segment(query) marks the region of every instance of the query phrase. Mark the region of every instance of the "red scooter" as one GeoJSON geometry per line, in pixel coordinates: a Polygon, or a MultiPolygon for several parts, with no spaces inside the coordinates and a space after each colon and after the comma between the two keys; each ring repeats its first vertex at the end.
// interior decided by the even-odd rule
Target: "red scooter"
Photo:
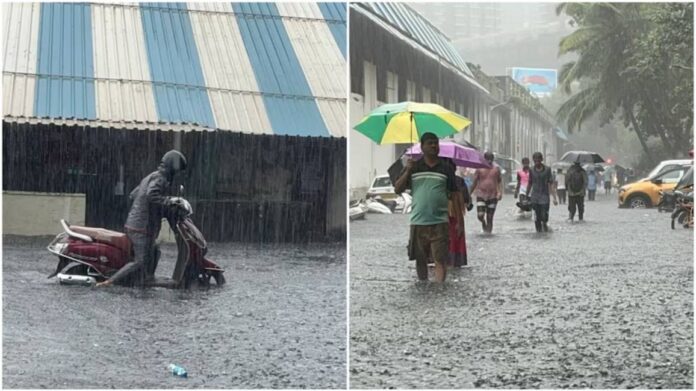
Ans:
{"type": "MultiPolygon", "coordinates": [[[[62,284],[93,285],[108,278],[133,259],[133,253],[131,243],[126,234],[105,229],[70,225],[66,220],[61,220],[64,232],[60,233],[47,247],[48,251],[58,256],[59,260],[56,270],[48,278],[56,277],[62,284]]],[[[166,214],[168,220],[175,233],[178,255],[174,271],[171,278],[159,278],[141,283],[147,286],[155,286],[179,289],[186,289],[194,285],[209,286],[212,277],[217,285],[225,284],[225,280],[222,268],[205,257],[207,250],[207,244],[203,236],[191,220],[192,210],[190,203],[182,198],[176,196],[166,214]]],[[[161,254],[156,245],[150,272],[153,274],[161,254]]],[[[137,285],[136,280],[125,281],[124,285],[137,285]]]]}

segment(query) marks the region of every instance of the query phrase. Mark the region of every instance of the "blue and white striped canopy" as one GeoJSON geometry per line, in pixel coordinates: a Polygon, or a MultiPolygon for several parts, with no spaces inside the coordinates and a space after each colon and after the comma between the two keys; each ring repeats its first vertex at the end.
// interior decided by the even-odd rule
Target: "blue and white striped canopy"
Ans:
{"type": "Polygon", "coordinates": [[[140,124],[166,123],[193,124],[204,127],[255,133],[312,136],[344,136],[346,111],[346,3],[124,3],[120,4],[78,3],[4,3],[6,25],[3,79],[4,115],[11,117],[65,118],[140,124]]]}

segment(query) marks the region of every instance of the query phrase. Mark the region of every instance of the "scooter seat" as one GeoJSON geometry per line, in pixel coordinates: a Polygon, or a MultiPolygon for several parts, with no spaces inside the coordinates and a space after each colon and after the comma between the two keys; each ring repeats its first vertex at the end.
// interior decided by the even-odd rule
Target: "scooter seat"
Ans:
{"type": "Polygon", "coordinates": [[[131,243],[126,234],[120,232],[108,230],[101,228],[86,227],[71,225],[70,229],[77,233],[86,235],[92,238],[97,242],[108,244],[121,249],[128,257],[131,253],[131,243]]]}

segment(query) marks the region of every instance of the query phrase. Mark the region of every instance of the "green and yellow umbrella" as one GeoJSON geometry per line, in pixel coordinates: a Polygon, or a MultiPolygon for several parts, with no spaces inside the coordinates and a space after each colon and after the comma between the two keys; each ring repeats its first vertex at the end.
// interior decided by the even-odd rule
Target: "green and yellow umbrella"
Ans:
{"type": "Polygon", "coordinates": [[[457,133],[471,124],[469,119],[446,109],[436,104],[411,102],[402,102],[393,104],[386,104],[379,107],[366,116],[354,129],[363,134],[378,144],[401,143],[418,143],[422,134],[428,132],[434,133],[439,139],[457,133]]]}

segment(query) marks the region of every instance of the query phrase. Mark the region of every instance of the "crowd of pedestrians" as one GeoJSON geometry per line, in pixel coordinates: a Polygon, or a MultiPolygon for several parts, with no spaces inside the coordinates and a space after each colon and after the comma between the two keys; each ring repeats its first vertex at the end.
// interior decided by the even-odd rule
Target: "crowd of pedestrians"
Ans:
{"type": "MultiPolygon", "coordinates": [[[[467,211],[472,209],[475,197],[476,213],[484,234],[492,234],[494,218],[498,204],[503,196],[503,185],[501,169],[496,163],[493,152],[485,152],[484,157],[491,167],[473,170],[457,168],[452,160],[439,156],[439,139],[432,133],[424,133],[420,140],[423,158],[417,161],[409,160],[394,185],[397,194],[410,188],[412,199],[408,253],[409,259],[416,261],[417,276],[421,280],[428,280],[428,264],[434,265],[435,280],[441,282],[445,280],[448,268],[466,266],[468,262],[466,245],[464,217],[467,211]]],[[[522,168],[516,172],[517,184],[513,196],[518,199],[517,205],[522,213],[533,212],[535,231],[541,233],[548,232],[550,205],[567,204],[568,220],[573,222],[576,216],[582,221],[585,214],[585,197],[594,202],[597,189],[603,185],[606,194],[611,194],[612,174],[608,169],[600,174],[594,165],[585,170],[579,162],[575,162],[565,172],[561,167],[554,170],[545,164],[542,153],[536,152],[532,155],[533,167],[528,157],[522,158],[522,168]]]]}

